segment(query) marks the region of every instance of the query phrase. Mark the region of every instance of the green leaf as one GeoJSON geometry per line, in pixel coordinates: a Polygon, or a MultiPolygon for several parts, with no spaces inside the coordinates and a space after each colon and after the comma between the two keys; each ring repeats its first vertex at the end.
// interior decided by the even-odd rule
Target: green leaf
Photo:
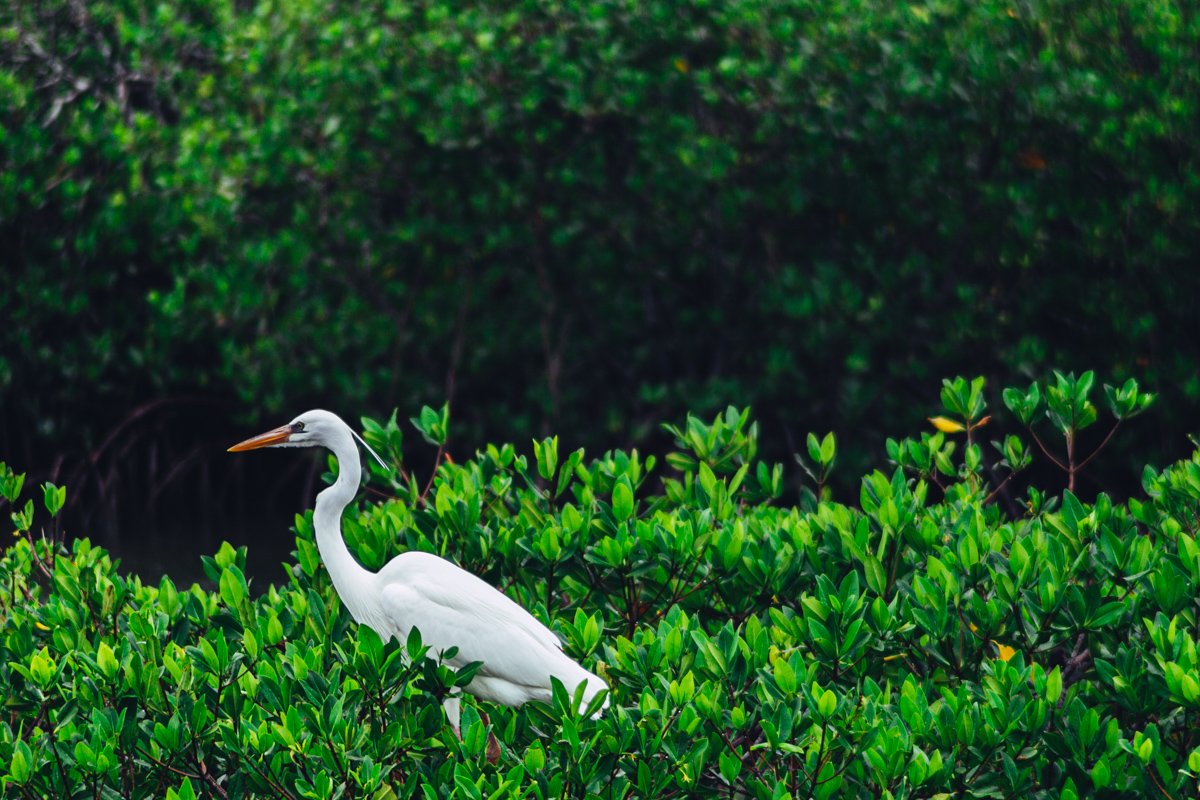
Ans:
{"type": "Polygon", "coordinates": [[[820,460],[823,466],[827,469],[832,466],[836,457],[836,440],[833,433],[829,432],[822,440],[820,447],[820,460]]]}
{"type": "Polygon", "coordinates": [[[821,446],[818,438],[816,434],[809,432],[806,438],[806,446],[809,457],[815,464],[820,464],[822,460],[821,446]]]}
{"type": "Polygon", "coordinates": [[[1063,496],[1063,508],[1062,513],[1069,530],[1073,533],[1077,533],[1080,521],[1084,519],[1087,515],[1082,505],[1076,496],[1071,491],[1067,490],[1063,496]]]}
{"type": "Polygon", "coordinates": [[[1090,613],[1088,621],[1088,626],[1094,629],[1108,626],[1122,618],[1127,609],[1124,603],[1116,601],[1112,601],[1101,606],[1090,613]]]}
{"type": "Polygon", "coordinates": [[[733,753],[728,751],[722,751],[719,756],[719,767],[720,773],[727,783],[733,785],[742,769],[742,759],[733,753]]]}
{"type": "Polygon", "coordinates": [[[881,596],[885,593],[886,585],[886,576],[884,568],[879,558],[871,554],[863,554],[862,561],[864,568],[865,579],[868,587],[877,594],[881,596]]]}
{"type": "Polygon", "coordinates": [[[0,493],[10,504],[15,505],[17,499],[22,489],[26,474],[14,473],[7,469],[7,465],[3,465],[4,469],[0,469],[0,493]]]}
{"type": "Polygon", "coordinates": [[[29,669],[30,675],[37,686],[45,691],[57,675],[56,665],[47,648],[43,647],[39,652],[34,654],[31,660],[29,669]]]}
{"type": "Polygon", "coordinates": [[[449,407],[447,402],[439,410],[435,410],[428,406],[423,406],[418,416],[410,418],[410,422],[421,434],[427,443],[440,447],[446,443],[448,433],[449,415],[449,407]]]}
{"type": "Polygon", "coordinates": [[[830,689],[826,689],[822,694],[818,701],[818,711],[821,716],[827,719],[833,715],[837,706],[837,695],[830,689]]]}
{"type": "Polygon", "coordinates": [[[557,471],[558,459],[558,437],[547,438],[542,443],[534,442],[538,474],[545,480],[550,481],[557,471]]]}
{"type": "Polygon", "coordinates": [[[1135,752],[1137,756],[1144,764],[1148,764],[1153,756],[1154,752],[1154,742],[1149,738],[1144,738],[1141,742],[1135,745],[1135,752]]]}
{"type": "Polygon", "coordinates": [[[245,578],[241,570],[235,565],[229,565],[221,574],[219,584],[219,591],[222,599],[230,608],[239,609],[248,596],[248,589],[245,578]]]}
{"type": "Polygon", "coordinates": [[[774,662],[773,669],[773,674],[777,685],[784,694],[789,696],[794,695],[798,687],[797,676],[786,658],[780,657],[774,662]]]}
{"type": "Polygon", "coordinates": [[[103,675],[110,680],[114,678],[119,668],[119,663],[111,646],[107,642],[102,641],[97,650],[96,659],[97,665],[103,675]]]}
{"type": "Polygon", "coordinates": [[[632,517],[634,509],[634,501],[633,492],[627,478],[623,476],[614,486],[612,496],[612,505],[615,518],[619,521],[626,521],[632,517]]]}
{"type": "Polygon", "coordinates": [[[1057,666],[1047,675],[1045,694],[1047,702],[1051,704],[1057,703],[1062,694],[1063,688],[1061,669],[1057,666]]]}
{"type": "Polygon", "coordinates": [[[191,783],[190,778],[185,777],[178,789],[167,788],[166,796],[167,800],[196,800],[196,795],[191,783]]]}
{"type": "Polygon", "coordinates": [[[14,745],[9,771],[10,778],[19,785],[23,785],[29,781],[33,773],[33,758],[31,750],[23,740],[17,740],[14,745]]]}
{"type": "Polygon", "coordinates": [[[32,500],[28,500],[25,504],[24,508],[20,511],[11,513],[11,518],[17,530],[22,533],[30,530],[32,526],[34,515],[34,504],[32,500]]]}
{"type": "Polygon", "coordinates": [[[677,705],[684,705],[690,702],[694,696],[695,692],[695,680],[692,672],[688,671],[681,678],[676,681],[670,681],[668,688],[668,693],[672,700],[677,705]]]}
{"type": "Polygon", "coordinates": [[[534,741],[526,750],[523,761],[527,771],[532,775],[539,774],[546,764],[546,753],[542,743],[534,741]]]}
{"type": "Polygon", "coordinates": [[[52,517],[55,517],[64,506],[66,497],[66,487],[58,487],[47,481],[43,486],[44,505],[52,517]]]}

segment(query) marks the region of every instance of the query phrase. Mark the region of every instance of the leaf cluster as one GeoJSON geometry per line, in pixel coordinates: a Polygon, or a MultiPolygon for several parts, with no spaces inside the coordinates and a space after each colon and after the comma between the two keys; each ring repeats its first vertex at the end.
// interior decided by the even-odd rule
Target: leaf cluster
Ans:
{"type": "MultiPolygon", "coordinates": [[[[446,727],[438,701],[471,679],[426,657],[418,635],[390,643],[350,621],[319,562],[310,512],[296,517],[296,550],[288,584],[258,589],[245,578],[245,551],[225,546],[203,563],[211,585],[184,588],[122,575],[105,552],[83,540],[52,557],[53,544],[26,534],[0,557],[0,785],[5,796],[384,798],[395,797],[633,797],[874,798],[1195,796],[1200,768],[1200,688],[1197,683],[1200,618],[1200,453],[1165,470],[1146,469],[1143,496],[1120,505],[1101,493],[1089,503],[1070,491],[1009,516],[994,500],[993,479],[964,447],[947,453],[945,432],[888,444],[899,464],[864,476],[854,504],[815,493],[798,508],[777,503],[777,467],[756,460],[758,431],[745,411],[732,409],[708,422],[692,418],[669,429],[679,444],[663,465],[636,452],[562,453],[553,437],[522,453],[512,445],[487,445],[469,459],[440,462],[428,493],[405,471],[371,468],[372,487],[392,496],[351,508],[343,525],[350,548],[372,569],[408,549],[439,553],[496,585],[559,632],[566,651],[609,682],[611,707],[595,721],[559,686],[552,702],[513,709],[466,702],[460,741],[446,727]],[[489,729],[503,748],[498,764],[487,761],[489,729]]],[[[964,436],[983,423],[982,383],[955,379],[941,398],[964,436]]],[[[394,457],[402,437],[394,417],[364,425],[371,446],[394,457]]],[[[806,454],[811,466],[832,466],[835,440],[813,436],[806,454]]],[[[423,433],[449,418],[436,412],[415,417],[423,433]]]]}

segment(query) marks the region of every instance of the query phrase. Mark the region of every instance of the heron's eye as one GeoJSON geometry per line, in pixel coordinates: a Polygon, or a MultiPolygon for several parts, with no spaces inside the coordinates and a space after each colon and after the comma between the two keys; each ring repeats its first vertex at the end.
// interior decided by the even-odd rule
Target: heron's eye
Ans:
{"type": "Polygon", "coordinates": [[[305,427],[304,423],[302,421],[298,421],[293,424],[293,432],[300,432],[304,431],[305,427]]]}

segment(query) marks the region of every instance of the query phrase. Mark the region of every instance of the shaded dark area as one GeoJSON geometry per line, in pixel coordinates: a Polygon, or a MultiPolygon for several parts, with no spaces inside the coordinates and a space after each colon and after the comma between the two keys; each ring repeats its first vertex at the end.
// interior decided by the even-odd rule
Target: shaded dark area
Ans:
{"type": "Polygon", "coordinates": [[[57,524],[67,535],[86,535],[122,559],[123,568],[152,580],[164,572],[179,580],[204,580],[199,556],[212,554],[223,540],[246,546],[248,574],[273,582],[284,579],[281,565],[295,545],[289,530],[293,515],[310,506],[325,462],[316,453],[266,453],[251,461],[224,452],[242,433],[218,404],[189,401],[163,401],[139,406],[90,453],[63,453],[47,471],[29,475],[30,482],[48,480],[70,487],[67,504],[57,524]]]}
{"type": "MultiPolygon", "coordinates": [[[[964,2],[934,7],[725,2],[697,6],[469,5],[453,15],[433,4],[297,10],[206,0],[149,15],[125,1],[81,5],[63,0],[6,9],[0,46],[0,459],[73,490],[65,523],[153,570],[183,542],[257,541],[260,525],[286,551],[291,514],[310,505],[317,469],[307,459],[245,463],[222,455],[223,445],[315,406],[375,418],[451,402],[452,450],[558,434],[566,447],[667,449],[660,423],[748,404],[761,424],[764,455],[789,464],[809,431],[839,434],[835,493],[854,492],[864,470],[885,466],[884,439],[927,431],[943,376],[986,376],[996,437],[1020,430],[999,402],[999,391],[1061,370],[1095,370],[1102,383],[1135,379],[1160,397],[1153,411],[1128,426],[1084,475],[1080,491],[1130,494],[1145,463],[1164,464],[1186,453],[1200,397],[1200,211],[1197,32],[1156,4],[1047,3],[1006,10],[964,2]]],[[[432,456],[414,435],[406,452],[416,468],[432,456]]]]}

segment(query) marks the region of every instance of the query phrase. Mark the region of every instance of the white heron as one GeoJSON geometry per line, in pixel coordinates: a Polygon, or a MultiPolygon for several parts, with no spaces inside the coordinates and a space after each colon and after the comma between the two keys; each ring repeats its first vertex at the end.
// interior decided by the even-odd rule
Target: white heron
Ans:
{"type": "MultiPolygon", "coordinates": [[[[465,689],[480,699],[517,707],[531,700],[551,701],[551,677],[557,678],[572,695],[583,684],[586,704],[607,687],[604,681],[564,654],[558,637],[522,607],[484,581],[430,552],[410,551],[394,557],[378,573],[367,570],[352,556],[341,533],[341,514],[359,490],[361,472],[356,437],[382,465],[382,459],[338,416],[325,410],[311,410],[284,425],[230,447],[232,453],[267,447],[325,447],[333,452],[339,465],[336,482],[317,495],[313,521],[319,552],[337,592],[355,620],[374,629],[385,641],[394,636],[403,643],[414,626],[433,655],[458,647],[457,654],[443,662],[456,669],[477,661],[483,663],[465,689]]],[[[460,698],[452,694],[442,702],[453,732],[459,733],[460,698]]]]}

